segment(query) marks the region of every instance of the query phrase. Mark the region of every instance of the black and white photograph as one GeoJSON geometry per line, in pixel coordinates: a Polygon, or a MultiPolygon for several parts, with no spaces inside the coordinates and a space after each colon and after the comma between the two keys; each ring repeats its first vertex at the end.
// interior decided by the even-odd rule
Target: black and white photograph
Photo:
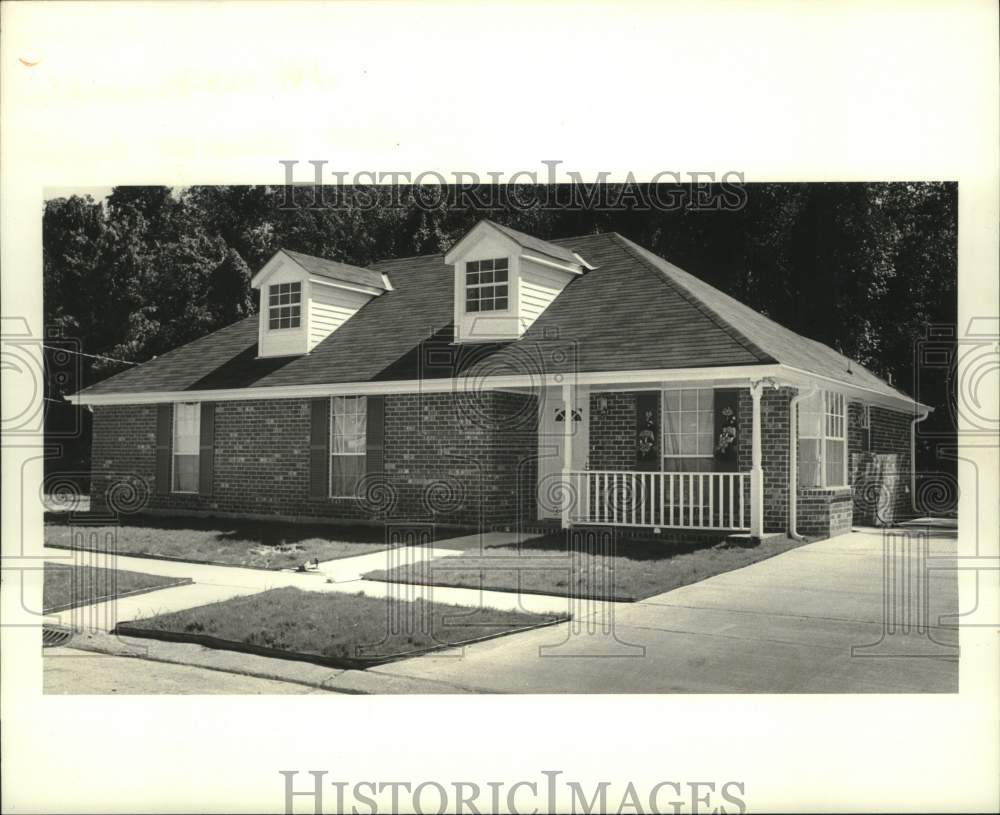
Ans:
{"type": "Polygon", "coordinates": [[[998,788],[998,486],[1000,355],[997,12],[986,3],[933,4],[638,4],[182,3],[4,3],[2,266],[4,765],[5,812],[519,812],[996,811],[998,788]]]}
{"type": "Polygon", "coordinates": [[[947,183],[639,185],[438,188],[343,189],[295,187],[114,187],[104,199],[78,194],[48,200],[44,220],[46,324],[67,329],[45,346],[62,391],[49,387],[47,421],[79,434],[47,471],[45,611],[60,609],[45,662],[46,693],[356,691],[380,693],[956,692],[959,676],[957,629],[941,622],[958,611],[955,572],[928,566],[955,555],[957,495],[947,377],[932,368],[915,380],[913,350],[953,355],[956,299],[956,185],[947,183]],[[63,647],[115,657],[59,660],[63,647]],[[898,603],[884,605],[886,583],[899,580],[898,603]]]}

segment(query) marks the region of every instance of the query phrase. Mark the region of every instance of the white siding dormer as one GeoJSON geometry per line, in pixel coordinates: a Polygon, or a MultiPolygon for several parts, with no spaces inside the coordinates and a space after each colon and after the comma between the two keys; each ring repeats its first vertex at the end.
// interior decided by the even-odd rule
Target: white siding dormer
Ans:
{"type": "Polygon", "coordinates": [[[258,334],[258,355],[271,357],[302,354],[307,351],[308,301],[308,280],[292,262],[279,262],[274,268],[264,284],[260,286],[260,310],[258,334]],[[274,328],[270,327],[272,308],[270,304],[272,291],[277,294],[282,284],[296,284],[300,285],[300,318],[298,326],[274,328]]]}
{"type": "MultiPolygon", "coordinates": [[[[260,307],[258,331],[258,357],[273,357],[307,354],[375,297],[389,290],[389,284],[367,285],[356,280],[336,279],[331,275],[345,276],[343,270],[372,275],[363,270],[309,257],[309,269],[299,261],[307,256],[298,255],[294,257],[280,250],[253,279],[252,286],[260,290],[260,307]]],[[[384,279],[379,276],[370,278],[372,283],[384,279]]]]}
{"type": "Polygon", "coordinates": [[[338,328],[372,299],[374,295],[310,281],[309,318],[309,349],[311,349],[338,328]]]}
{"type": "Polygon", "coordinates": [[[549,267],[527,257],[523,257],[521,262],[518,288],[519,304],[519,313],[522,330],[526,330],[554,300],[575,275],[549,267]]]}
{"type": "Polygon", "coordinates": [[[506,230],[488,221],[481,221],[445,255],[445,262],[453,267],[455,341],[461,343],[514,340],[521,336],[572,279],[583,272],[584,266],[566,250],[531,239],[533,245],[525,245],[512,230],[506,230]],[[550,246],[551,255],[544,250],[550,246]]]}

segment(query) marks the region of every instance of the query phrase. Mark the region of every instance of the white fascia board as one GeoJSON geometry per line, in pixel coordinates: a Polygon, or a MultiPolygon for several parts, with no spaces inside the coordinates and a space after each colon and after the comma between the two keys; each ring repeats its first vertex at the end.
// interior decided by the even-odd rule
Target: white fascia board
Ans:
{"type": "Polygon", "coordinates": [[[935,409],[903,395],[895,397],[862,385],[846,383],[828,376],[817,374],[791,366],[780,365],[782,372],[781,377],[793,385],[812,385],[821,389],[837,391],[866,403],[906,413],[927,415],[935,409]]]}
{"type": "Polygon", "coordinates": [[[522,252],[522,258],[537,264],[555,269],[576,275],[582,274],[583,270],[574,266],[560,263],[555,261],[522,252]]]}
{"type": "Polygon", "coordinates": [[[454,265],[456,261],[466,254],[470,243],[474,243],[484,232],[488,231],[498,237],[510,248],[520,254],[522,247],[515,240],[493,225],[484,220],[482,220],[466,233],[444,256],[445,265],[454,265]]]}
{"type": "Polygon", "coordinates": [[[338,288],[350,291],[377,296],[385,292],[381,289],[360,284],[339,281],[328,278],[312,275],[308,276],[311,284],[322,285],[334,288],[338,288]]]}
{"type": "Polygon", "coordinates": [[[142,392],[123,394],[77,394],[66,397],[72,404],[97,406],[104,405],[147,404],[197,400],[208,401],[236,401],[260,399],[312,398],[333,395],[378,395],[412,393],[438,393],[452,391],[529,389],[562,385],[568,379],[573,386],[603,386],[610,390],[637,390],[656,389],[670,383],[718,382],[730,387],[746,386],[752,381],[769,378],[779,385],[801,386],[811,385],[830,390],[836,390],[866,403],[908,413],[929,414],[933,408],[903,397],[895,398],[862,386],[846,384],[825,376],[778,364],[759,365],[680,369],[654,369],[630,371],[590,372],[536,376],[520,374],[515,375],[327,384],[223,389],[218,390],[142,392]]]}
{"type": "Polygon", "coordinates": [[[268,277],[284,262],[289,262],[293,264],[304,272],[305,270],[289,256],[279,249],[258,272],[251,280],[251,288],[259,288],[268,277]]]}
{"type": "Polygon", "coordinates": [[[631,385],[655,385],[672,382],[697,382],[720,381],[745,383],[767,377],[777,377],[780,373],[780,365],[756,365],[691,369],[661,369],[564,374],[556,373],[540,376],[522,374],[498,376],[449,378],[384,382],[366,382],[185,391],[140,392],[127,394],[76,394],[66,398],[74,404],[99,405],[142,404],[181,401],[237,401],[257,399],[311,398],[333,395],[375,395],[413,393],[467,392],[471,390],[503,390],[559,386],[569,381],[571,385],[602,386],[625,388],[631,385]]]}

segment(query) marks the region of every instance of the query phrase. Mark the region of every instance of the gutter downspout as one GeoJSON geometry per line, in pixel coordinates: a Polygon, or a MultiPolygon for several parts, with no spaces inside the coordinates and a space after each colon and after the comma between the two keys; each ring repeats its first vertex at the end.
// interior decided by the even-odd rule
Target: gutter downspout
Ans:
{"type": "Polygon", "coordinates": [[[915,430],[917,424],[926,420],[933,409],[925,409],[922,413],[911,421],[910,446],[910,483],[911,505],[915,518],[921,514],[917,506],[916,475],[916,457],[915,430]]]}
{"type": "Polygon", "coordinates": [[[805,392],[801,387],[790,401],[789,416],[790,437],[789,458],[789,537],[800,542],[805,539],[797,533],[797,451],[798,433],[797,410],[798,403],[804,398],[810,397],[816,393],[817,387],[813,385],[805,392]]]}

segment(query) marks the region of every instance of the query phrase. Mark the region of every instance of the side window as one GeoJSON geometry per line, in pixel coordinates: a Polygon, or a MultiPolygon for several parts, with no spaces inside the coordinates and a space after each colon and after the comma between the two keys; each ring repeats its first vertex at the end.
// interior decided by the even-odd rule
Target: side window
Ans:
{"type": "Polygon", "coordinates": [[[845,486],[847,481],[845,460],[846,448],[846,398],[840,393],[819,391],[798,402],[798,484],[803,487],[845,486]]]}
{"type": "Polygon", "coordinates": [[[359,480],[365,475],[367,447],[366,439],[367,429],[367,399],[363,396],[347,396],[343,397],[332,397],[330,425],[330,497],[355,497],[359,480]]]}
{"type": "Polygon", "coordinates": [[[199,489],[200,412],[200,403],[175,403],[174,408],[173,425],[172,488],[173,492],[197,493],[199,489]]]}
{"type": "Polygon", "coordinates": [[[842,394],[831,392],[824,392],[825,421],[825,486],[843,486],[847,484],[847,476],[845,463],[846,445],[846,400],[842,394]]]}

